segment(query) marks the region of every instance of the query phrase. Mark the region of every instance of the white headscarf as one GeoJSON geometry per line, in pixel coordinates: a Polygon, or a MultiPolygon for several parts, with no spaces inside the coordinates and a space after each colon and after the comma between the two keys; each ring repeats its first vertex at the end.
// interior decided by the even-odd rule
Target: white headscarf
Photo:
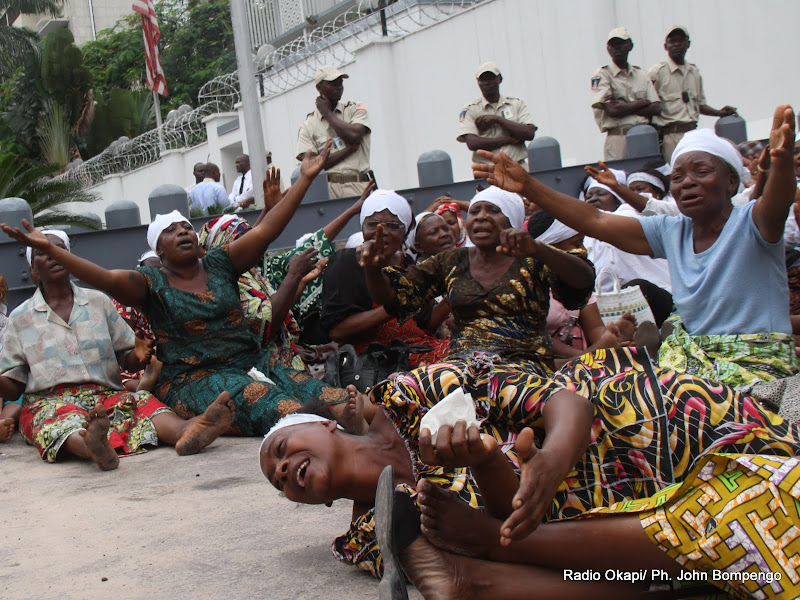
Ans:
{"type": "MultiPolygon", "coordinates": [[[[593,188],[599,188],[607,191],[616,197],[620,202],[624,203],[624,200],[615,192],[609,187],[597,181],[597,180],[589,176],[585,190],[587,192],[593,188]]],[[[626,175],[624,171],[613,169],[609,169],[613,174],[620,185],[626,185],[626,175]]]]}
{"type": "Polygon", "coordinates": [[[509,220],[511,227],[518,228],[522,226],[525,218],[525,211],[524,204],[519,195],[503,190],[495,186],[492,186],[479,192],[470,200],[470,208],[478,202],[488,202],[498,207],[501,211],[509,220]]]}
{"type": "Polygon", "coordinates": [[[413,214],[410,206],[407,200],[392,190],[383,190],[379,189],[372,192],[363,203],[360,213],[360,225],[363,225],[366,218],[378,212],[387,210],[398,218],[404,225],[407,233],[413,219],[413,214]]]}
{"type": "Polygon", "coordinates": [[[302,247],[304,243],[308,240],[313,237],[314,233],[306,233],[296,240],[295,247],[298,248],[302,247]]]}
{"type": "Polygon", "coordinates": [[[415,218],[415,226],[412,230],[408,235],[406,241],[406,246],[410,249],[416,251],[415,247],[416,237],[419,227],[422,221],[427,217],[432,216],[436,216],[435,213],[426,211],[418,214],[415,218]]]}
{"type": "Polygon", "coordinates": [[[158,214],[149,226],[147,233],[147,241],[152,251],[156,252],[158,239],[165,229],[174,223],[183,222],[192,223],[178,211],[174,210],[167,214],[158,214]]]}
{"type": "MultiPolygon", "coordinates": [[[[67,251],[71,252],[71,246],[70,241],[68,235],[64,231],[56,229],[44,229],[39,231],[46,235],[53,235],[61,239],[64,243],[66,247],[67,251]]],[[[32,248],[27,246],[26,253],[26,258],[30,266],[32,263],[32,248]]]]}
{"type": "Polygon", "coordinates": [[[578,235],[579,232],[555,219],[548,229],[536,238],[536,240],[546,244],[556,244],[564,241],[578,235]]]}
{"type": "Polygon", "coordinates": [[[646,172],[639,171],[632,173],[627,177],[626,184],[629,188],[631,183],[638,181],[647,183],[663,192],[666,191],[664,183],[658,178],[646,172]]]}
{"type": "Polygon", "coordinates": [[[673,170],[678,158],[685,153],[697,151],[705,152],[721,159],[733,169],[740,179],[740,184],[743,177],[743,163],[742,156],[732,143],[726,139],[718,136],[710,129],[696,129],[686,133],[677,145],[672,155],[670,166],[673,170]]]}
{"type": "Polygon", "coordinates": [[[356,248],[361,245],[364,241],[363,232],[356,232],[349,237],[346,243],[345,248],[356,248]]]}
{"type": "Polygon", "coordinates": [[[140,265],[145,261],[151,258],[159,259],[159,258],[155,251],[151,250],[149,250],[142,254],[138,260],[138,264],[140,265]]]}
{"type": "MultiPolygon", "coordinates": [[[[264,437],[260,447],[259,453],[270,436],[281,429],[291,426],[308,423],[321,422],[328,422],[332,420],[318,415],[303,413],[292,413],[283,417],[274,425],[272,427],[264,437]]],[[[337,428],[343,430],[343,428],[337,424],[337,428]]]]}

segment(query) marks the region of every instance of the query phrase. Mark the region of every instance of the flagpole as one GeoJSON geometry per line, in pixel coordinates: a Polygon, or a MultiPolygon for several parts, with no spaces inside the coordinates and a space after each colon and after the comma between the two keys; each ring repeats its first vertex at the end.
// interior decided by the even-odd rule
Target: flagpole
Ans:
{"type": "Polygon", "coordinates": [[[164,152],[166,148],[163,138],[162,125],[162,121],[160,109],[160,102],[159,95],[154,89],[152,92],[153,96],[154,108],[155,113],[156,123],[158,134],[159,146],[160,152],[164,152]]]}

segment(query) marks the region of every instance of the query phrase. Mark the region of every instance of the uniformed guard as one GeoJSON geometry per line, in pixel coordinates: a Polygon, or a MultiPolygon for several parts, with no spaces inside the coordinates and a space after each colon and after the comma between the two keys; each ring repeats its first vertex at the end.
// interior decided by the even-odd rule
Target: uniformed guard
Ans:
{"type": "Polygon", "coordinates": [[[649,123],[651,117],[660,114],[661,106],[658,95],[646,72],[639,67],[628,64],[628,56],[634,45],[626,27],[617,27],[608,34],[606,49],[613,62],[596,70],[591,79],[591,99],[595,120],[600,130],[606,134],[604,149],[604,161],[628,158],[626,138],[627,130],[636,125],[649,123]]]}
{"type": "Polygon", "coordinates": [[[370,150],[370,125],[366,107],[362,104],[350,101],[345,103],[340,102],[343,92],[343,79],[350,77],[334,67],[325,65],[319,68],[315,76],[316,88],[320,95],[316,99],[316,110],[308,114],[306,120],[301,124],[298,135],[297,158],[301,162],[306,152],[321,153],[329,140],[333,139],[333,146],[325,167],[329,185],[329,194],[331,198],[359,196],[370,180],[369,154],[370,150]]]}
{"type": "Polygon", "coordinates": [[[718,110],[707,105],[703,88],[702,78],[696,65],[685,61],[685,56],[690,46],[689,32],[683,25],[675,25],[668,31],[664,47],[667,52],[667,59],[653,66],[649,71],[649,76],[654,85],[662,104],[661,114],[653,119],[654,124],[659,126],[664,158],[668,163],[676,146],[685,133],[696,128],[700,115],[721,117],[736,114],[736,108],[727,105],[718,110]]]}
{"type": "Polygon", "coordinates": [[[477,149],[489,150],[496,153],[503,151],[511,158],[527,168],[527,150],[525,142],[533,139],[537,128],[533,123],[525,102],[518,98],[500,95],[499,87],[503,80],[499,67],[494,62],[486,62],[479,67],[476,76],[482,97],[464,106],[459,116],[458,133],[457,140],[466,144],[469,149],[473,151],[472,162],[483,163],[489,162],[477,154],[477,149]]]}

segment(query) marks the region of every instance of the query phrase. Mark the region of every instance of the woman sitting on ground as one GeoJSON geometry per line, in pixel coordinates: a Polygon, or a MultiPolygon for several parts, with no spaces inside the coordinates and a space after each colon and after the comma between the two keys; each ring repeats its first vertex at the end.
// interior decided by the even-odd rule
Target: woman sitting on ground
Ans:
{"type": "Polygon", "coordinates": [[[744,206],[732,206],[731,198],[738,188],[742,159],[734,147],[705,128],[685,134],[672,156],[671,189],[682,215],[632,218],[604,212],[543,185],[506,157],[483,153],[492,163],[473,166],[476,177],[487,177],[492,183],[534,199],[536,204],[570,227],[613,245],[626,252],[668,259],[675,303],[680,319],[661,347],[658,360],[661,365],[739,387],[792,375],[799,369],[789,317],[789,299],[782,234],[796,191],[793,159],[794,113],[788,105],[777,107],[770,136],[771,171],[762,196],[744,206]]]}
{"type": "Polygon", "coordinates": [[[245,236],[203,254],[191,223],[176,211],[168,215],[158,215],[148,229],[148,243],[161,257],[162,268],[141,267],[134,271],[108,270],[69,253],[55,245],[25,222],[28,233],[2,225],[3,231],[19,241],[51,256],[78,278],[110,294],[126,306],[140,306],[156,335],[159,358],[163,363],[155,394],[184,419],[201,413],[222,393],[228,392],[237,408],[231,432],[240,435],[262,435],[282,416],[299,408],[304,400],[316,398],[326,402],[347,401],[347,390],[330,388],[306,374],[270,364],[269,353],[261,350],[258,338],[248,327],[243,315],[238,285],[240,275],[254,266],[291,218],[314,177],[321,169],[330,151],[330,143],[324,153],[304,159],[299,180],[270,212],[270,218],[263,220],[245,236]]]}
{"type": "MultiPolygon", "coordinates": [[[[197,453],[230,427],[235,407],[226,393],[220,394],[200,416],[188,421],[180,418],[148,392],[128,393],[122,387],[120,367],[135,372],[148,364],[153,353],[153,344],[136,335],[120,316],[107,296],[95,290],[79,288],[70,282],[69,273],[60,263],[38,249],[29,251],[28,258],[40,284],[33,297],[12,311],[5,345],[0,360],[0,398],[14,400],[24,393],[19,429],[25,441],[35,446],[44,460],[54,462],[68,454],[91,460],[102,470],[116,469],[120,455],[136,453],[145,445],[170,444],[181,455],[197,453]]],[[[69,254],[69,238],[61,231],[46,231],[29,235],[40,242],[40,246],[51,245],[61,250],[60,255],[69,254]]]]}
{"type": "MultiPolygon", "coordinates": [[[[372,341],[389,345],[396,338],[410,345],[428,346],[429,350],[410,355],[411,366],[442,360],[447,353],[449,340],[435,338],[430,331],[435,332],[438,324],[431,326],[430,315],[427,302],[421,304],[409,315],[414,317],[402,322],[390,315],[382,305],[374,303],[368,289],[364,271],[356,255],[361,249],[345,249],[335,254],[325,271],[324,278],[321,323],[328,330],[331,339],[340,344],[352,344],[358,352],[365,350],[372,341]]],[[[360,213],[360,221],[365,243],[373,241],[379,228],[383,230],[380,247],[383,261],[401,267],[411,262],[402,252],[405,239],[413,225],[412,211],[406,199],[390,190],[376,190],[365,200],[360,213]]]]}
{"type": "Polygon", "coordinates": [[[594,272],[590,264],[579,256],[562,252],[534,241],[526,231],[520,229],[524,219],[523,203],[517,195],[492,187],[478,193],[471,201],[466,227],[474,247],[463,247],[440,253],[414,266],[402,270],[390,265],[381,254],[374,251],[383,244],[384,231],[370,244],[365,244],[362,257],[372,298],[397,318],[406,318],[435,297],[444,296],[452,308],[455,328],[450,343],[450,354],[472,353],[476,350],[495,352],[510,360],[529,360],[532,368],[553,369],[551,340],[545,328],[550,291],[570,309],[579,309],[584,306],[594,287],[594,272]],[[525,255],[509,256],[497,250],[507,240],[513,248],[524,248],[525,255]]]}
{"type": "MultiPolygon", "coordinates": [[[[589,510],[616,505],[614,512],[635,515],[617,517],[604,542],[606,547],[657,544],[662,535],[650,521],[666,522],[682,533],[696,525],[693,513],[668,510],[676,503],[689,500],[710,486],[726,501],[737,494],[725,490],[726,479],[709,477],[720,473],[767,483],[774,471],[747,469],[762,459],[715,453],[767,454],[788,459],[800,452],[800,430],[728,387],[671,371],[655,369],[633,349],[601,350],[569,363],[551,379],[545,379],[519,364],[503,363],[481,354],[466,362],[434,365],[397,376],[373,388],[371,399],[383,410],[376,413],[365,436],[350,436],[329,418],[297,414],[282,421],[263,439],[259,461],[266,478],[291,501],[318,504],[348,497],[354,501],[353,522],[348,533],[336,540],[332,549],[337,558],[379,575],[383,565],[375,536],[374,502],[379,475],[386,465],[393,465],[397,487],[406,494],[422,491],[422,522],[429,540],[464,553],[506,550],[499,544],[523,539],[543,520],[548,521],[533,535],[591,534],[592,522],[549,523],[581,516],[589,510]],[[458,388],[470,394],[481,430],[462,421],[433,432],[421,428],[421,417],[458,388]],[[492,521],[493,537],[477,542],[468,525],[461,534],[475,543],[469,549],[447,536],[454,528],[447,515],[471,508],[483,508],[492,521]],[[452,495],[459,500],[453,508],[446,504],[452,495]],[[434,485],[453,493],[437,495],[434,485]],[[533,447],[534,430],[542,449],[533,447]],[[507,448],[516,441],[519,455],[507,448]],[[439,511],[433,516],[426,506],[439,511]]],[[[563,569],[604,568],[611,560],[618,569],[646,568],[642,562],[625,562],[619,554],[605,552],[588,555],[579,551],[582,539],[571,538],[576,556],[558,551],[551,562],[534,563],[555,571],[535,572],[544,578],[536,589],[549,599],[541,584],[563,582],[563,569]]],[[[723,551],[716,562],[697,553],[704,540],[680,534],[682,545],[668,550],[672,558],[693,568],[739,569],[740,553],[723,551]]],[[[435,595],[435,569],[425,570],[423,558],[438,555],[424,538],[417,538],[403,555],[403,567],[426,598],[435,595]]],[[[777,481],[784,503],[800,474],[796,461],[773,459],[791,472],[785,486],[777,481]]],[[[772,490],[751,496],[749,508],[769,517],[772,490]]],[[[709,538],[729,527],[724,513],[715,525],[702,526],[709,538]]],[[[663,556],[662,567],[674,573],[678,568],[659,550],[646,556],[663,556]]],[[[742,535],[757,536],[757,526],[744,519],[742,535]]],[[[780,569],[772,555],[756,541],[771,569],[780,569]]],[[[480,512],[473,513],[478,532],[486,532],[480,512]]],[[[779,517],[800,522],[795,510],[779,517]]],[[[560,591],[574,590],[568,581],[560,591]]]]}

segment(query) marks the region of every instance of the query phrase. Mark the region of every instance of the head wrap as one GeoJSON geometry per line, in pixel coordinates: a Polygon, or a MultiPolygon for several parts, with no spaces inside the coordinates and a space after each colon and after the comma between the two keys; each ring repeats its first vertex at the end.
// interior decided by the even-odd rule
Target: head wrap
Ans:
{"type": "Polygon", "coordinates": [[[461,209],[458,204],[452,202],[440,205],[435,214],[440,215],[440,216],[445,212],[452,212],[456,216],[459,228],[459,238],[456,242],[456,247],[461,247],[466,242],[466,229],[461,213],[461,209]]]}
{"type": "Polygon", "coordinates": [[[672,155],[670,166],[673,170],[677,160],[683,154],[698,151],[707,153],[719,158],[732,168],[741,180],[743,176],[743,161],[741,155],[734,145],[726,139],[718,136],[710,129],[696,129],[686,133],[677,145],[672,155]]]}
{"type": "Polygon", "coordinates": [[[238,238],[251,228],[249,222],[239,216],[230,214],[223,215],[204,224],[198,235],[198,243],[205,247],[206,250],[221,246],[238,238]]]}
{"type": "Polygon", "coordinates": [[[295,248],[299,248],[302,247],[305,242],[313,237],[314,233],[307,233],[297,239],[295,244],[295,248]]]}
{"type": "MultiPolygon", "coordinates": [[[[272,427],[264,437],[261,444],[259,453],[270,436],[281,429],[296,425],[319,422],[328,422],[332,419],[313,414],[303,413],[290,413],[278,420],[278,422],[274,425],[272,427]]],[[[343,430],[343,428],[337,424],[337,428],[343,430]]]]}
{"type": "MultiPolygon", "coordinates": [[[[71,246],[70,241],[68,235],[64,231],[56,229],[44,229],[39,231],[45,235],[53,235],[59,238],[63,241],[68,252],[71,252],[71,246]]],[[[27,246],[26,251],[26,258],[30,266],[32,263],[32,248],[27,246]]]]}
{"type": "Polygon", "coordinates": [[[557,244],[573,237],[579,234],[579,232],[564,224],[557,220],[554,220],[552,224],[546,231],[536,238],[536,240],[546,244],[557,244]]]}
{"type": "Polygon", "coordinates": [[[159,259],[159,258],[155,251],[151,250],[149,250],[142,254],[138,260],[138,264],[141,266],[143,262],[151,258],[159,259]]]}
{"type": "Polygon", "coordinates": [[[426,211],[416,215],[415,220],[415,226],[409,234],[406,240],[406,246],[410,249],[415,250],[416,235],[422,222],[428,217],[437,215],[435,213],[426,211]]]}
{"type": "Polygon", "coordinates": [[[378,212],[387,210],[398,218],[405,226],[407,233],[413,220],[413,214],[410,206],[407,200],[392,190],[383,190],[379,189],[374,191],[367,197],[362,206],[360,213],[360,223],[362,226],[366,218],[378,212]]]}
{"type": "MultiPolygon", "coordinates": [[[[609,187],[597,181],[596,179],[589,177],[587,180],[585,190],[587,192],[593,188],[599,188],[607,191],[613,195],[622,203],[625,201],[615,192],[609,187]]],[[[613,169],[609,169],[613,174],[620,185],[626,185],[626,176],[624,171],[613,169]]]]}
{"type": "Polygon", "coordinates": [[[629,188],[632,182],[638,181],[647,183],[664,192],[666,191],[664,183],[657,177],[646,172],[640,171],[631,174],[627,177],[626,184],[629,188]]]}
{"type": "Polygon", "coordinates": [[[498,207],[504,215],[508,218],[511,227],[516,228],[521,227],[525,219],[525,212],[524,205],[519,195],[505,191],[495,186],[491,186],[475,195],[470,202],[470,208],[475,204],[479,202],[488,202],[498,207]]]}
{"type": "Polygon", "coordinates": [[[167,214],[158,214],[148,227],[147,236],[148,245],[155,252],[157,248],[158,240],[163,231],[174,223],[183,222],[192,223],[178,211],[174,210],[167,214]]]}
{"type": "Polygon", "coordinates": [[[363,233],[361,232],[356,232],[349,237],[346,243],[345,248],[355,248],[363,244],[364,240],[363,233]]]}

